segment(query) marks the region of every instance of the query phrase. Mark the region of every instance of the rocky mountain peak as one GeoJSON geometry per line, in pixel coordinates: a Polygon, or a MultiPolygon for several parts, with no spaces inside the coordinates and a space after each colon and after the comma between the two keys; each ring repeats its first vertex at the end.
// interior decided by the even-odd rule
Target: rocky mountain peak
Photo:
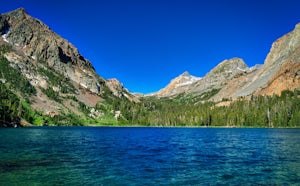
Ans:
{"type": "Polygon", "coordinates": [[[99,93],[100,88],[98,81],[98,77],[91,63],[80,54],[77,48],[57,34],[55,33],[47,26],[39,20],[32,17],[26,13],[25,9],[19,7],[19,9],[0,15],[0,32],[3,40],[6,44],[11,45],[14,49],[19,51],[20,58],[24,58],[24,62],[31,61],[36,65],[41,65],[47,68],[51,68],[58,73],[62,74],[77,83],[95,93],[99,93]]]}
{"type": "Polygon", "coordinates": [[[245,62],[240,58],[235,58],[237,57],[233,58],[228,60],[227,59],[218,64],[215,68],[210,71],[207,75],[214,74],[229,74],[229,73],[233,74],[246,71],[247,69],[248,71],[248,67],[245,62]]]}
{"type": "Polygon", "coordinates": [[[113,95],[119,98],[125,97],[129,100],[135,102],[139,102],[139,100],[134,96],[130,93],[129,92],[118,79],[114,78],[112,78],[105,81],[106,85],[111,91],[113,95]]]}
{"type": "Polygon", "coordinates": [[[160,96],[162,97],[166,96],[170,96],[178,94],[184,92],[187,88],[190,85],[196,82],[202,78],[191,75],[190,74],[188,71],[186,71],[180,75],[172,80],[171,81],[167,86],[156,93],[154,95],[160,96]]]}
{"type": "Polygon", "coordinates": [[[25,9],[21,7],[22,8],[19,8],[17,9],[7,13],[8,16],[9,14],[9,16],[14,18],[17,19],[21,20],[24,19],[29,16],[25,9]]]}
{"type": "Polygon", "coordinates": [[[206,74],[206,76],[202,78],[196,77],[191,75],[186,71],[177,77],[172,80],[167,86],[156,93],[152,94],[153,95],[161,97],[165,97],[177,95],[183,93],[201,93],[210,90],[214,89],[218,89],[227,84],[228,81],[249,71],[249,69],[245,62],[240,58],[235,57],[231,59],[222,61],[216,67],[206,74]]]}
{"type": "Polygon", "coordinates": [[[185,71],[185,72],[181,74],[181,75],[174,79],[174,83],[175,82],[177,83],[177,87],[179,86],[183,86],[194,83],[195,82],[199,80],[200,79],[202,78],[191,75],[188,71],[185,71]]]}
{"type": "Polygon", "coordinates": [[[196,95],[204,95],[214,93],[209,99],[217,100],[221,100],[224,98],[229,98],[246,97],[251,95],[266,94],[270,95],[274,94],[280,94],[281,91],[288,90],[300,89],[299,81],[300,65],[300,22],[295,26],[294,30],[276,40],[273,44],[268,55],[267,56],[263,65],[256,65],[250,68],[246,64],[242,59],[236,57],[228,60],[224,60],[202,78],[194,83],[184,86],[184,89],[179,89],[174,85],[178,85],[189,74],[185,73],[176,78],[165,88],[158,92],[162,96],[178,95],[182,93],[196,95]]]}
{"type": "Polygon", "coordinates": [[[191,86],[189,91],[190,92],[197,94],[201,94],[208,91],[222,89],[222,87],[226,86],[229,81],[246,73],[249,69],[245,62],[240,58],[235,57],[231,59],[222,61],[218,65],[205,75],[205,77],[191,86]]]}
{"type": "Polygon", "coordinates": [[[300,57],[300,24],[297,24],[294,29],[294,30],[283,36],[278,39],[273,43],[269,53],[267,56],[263,65],[250,68],[250,70],[246,73],[239,77],[235,78],[228,82],[228,86],[223,87],[215,98],[221,99],[225,97],[229,98],[246,97],[252,95],[256,95],[260,94],[265,95],[279,94],[283,90],[290,90],[299,89],[299,78],[298,71],[300,71],[299,67],[300,57]]]}
{"type": "Polygon", "coordinates": [[[300,62],[300,25],[299,23],[295,26],[294,30],[284,35],[278,39],[273,43],[269,53],[266,58],[264,63],[262,67],[255,72],[250,74],[244,78],[244,84],[239,86],[242,87],[231,97],[248,96],[254,94],[269,94],[278,93],[286,89],[292,90],[297,87],[297,80],[293,80],[294,84],[295,85],[287,87],[286,85],[291,85],[290,80],[298,77],[297,76],[297,70],[300,70],[300,69],[296,68],[298,65],[293,63],[300,62]],[[287,73],[288,74],[295,71],[293,78],[287,77],[287,73]],[[285,85],[283,86],[279,85],[279,82],[285,85]],[[283,72],[285,73],[278,73],[283,72]]]}
{"type": "Polygon", "coordinates": [[[245,62],[240,58],[231,58],[233,59],[225,60],[220,63],[213,69],[208,73],[206,75],[204,79],[205,79],[206,84],[209,84],[209,86],[218,86],[221,84],[225,83],[232,78],[244,73],[249,69],[245,62]]]}
{"type": "MultiPolygon", "coordinates": [[[[0,14],[0,82],[2,92],[12,92],[16,96],[12,101],[20,99],[26,103],[26,112],[22,108],[19,112],[39,113],[34,115],[38,117],[38,121],[21,115],[12,115],[19,120],[21,118],[32,124],[41,125],[55,125],[59,123],[63,125],[81,125],[83,120],[90,119],[105,120],[112,117],[111,107],[114,100],[131,101],[138,102],[139,100],[128,92],[117,79],[107,80],[97,75],[92,64],[79,53],[78,49],[65,39],[54,32],[49,27],[39,20],[30,16],[22,7],[18,9],[7,13],[0,14]],[[54,122],[48,123],[52,118],[56,118],[54,122]]],[[[4,97],[5,100],[10,97],[4,97]]],[[[120,111],[117,112],[121,115],[120,111]]]]}
{"type": "Polygon", "coordinates": [[[179,76],[190,76],[190,73],[187,71],[186,71],[179,76]]]}

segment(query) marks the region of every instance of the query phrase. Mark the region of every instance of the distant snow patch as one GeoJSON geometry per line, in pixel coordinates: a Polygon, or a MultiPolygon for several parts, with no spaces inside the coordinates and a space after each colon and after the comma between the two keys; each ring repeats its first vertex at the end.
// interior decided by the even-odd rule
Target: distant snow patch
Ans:
{"type": "Polygon", "coordinates": [[[250,71],[252,71],[260,69],[263,65],[261,64],[256,64],[256,65],[249,68],[250,71]]]}
{"type": "Polygon", "coordinates": [[[8,43],[10,43],[7,38],[7,34],[8,35],[10,30],[8,29],[10,28],[6,29],[3,35],[2,36],[3,40],[8,43]]]}
{"type": "Polygon", "coordinates": [[[127,98],[129,98],[129,94],[128,96],[125,92],[123,95],[127,98]]]}
{"type": "Polygon", "coordinates": [[[80,83],[80,87],[81,86],[87,89],[87,85],[86,85],[82,83],[80,83]]]}
{"type": "Polygon", "coordinates": [[[192,84],[201,79],[203,79],[198,77],[193,76],[189,75],[191,76],[186,76],[183,78],[187,81],[178,84],[177,87],[185,86],[188,85],[192,84]]]}
{"type": "Polygon", "coordinates": [[[10,43],[7,38],[7,34],[3,34],[5,35],[2,35],[3,40],[8,43],[10,43]]]}
{"type": "Polygon", "coordinates": [[[237,70],[239,70],[243,72],[246,72],[246,70],[244,69],[239,68],[241,67],[237,67],[237,70]]]}

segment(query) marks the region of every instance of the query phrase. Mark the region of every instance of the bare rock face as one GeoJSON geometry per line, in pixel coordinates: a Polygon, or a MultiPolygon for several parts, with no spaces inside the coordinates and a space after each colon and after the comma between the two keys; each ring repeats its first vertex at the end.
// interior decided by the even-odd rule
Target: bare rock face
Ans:
{"type": "Polygon", "coordinates": [[[238,58],[233,58],[229,60],[225,60],[218,65],[208,73],[206,74],[204,78],[198,80],[191,84],[184,86],[179,89],[177,85],[180,80],[180,76],[172,81],[168,86],[157,93],[153,94],[154,95],[170,96],[175,94],[177,95],[181,93],[187,94],[200,95],[205,92],[215,89],[219,90],[216,94],[208,99],[219,101],[225,98],[230,98],[247,97],[253,95],[266,95],[279,94],[284,90],[289,90],[300,89],[300,23],[295,26],[293,31],[281,37],[273,43],[269,53],[267,56],[263,65],[256,65],[250,68],[246,65],[242,59],[238,58]]]}
{"type": "Polygon", "coordinates": [[[47,26],[40,21],[28,15],[24,9],[21,8],[14,11],[0,15],[0,32],[4,41],[12,45],[20,51],[32,62],[38,64],[42,64],[48,68],[55,70],[56,72],[65,76],[95,93],[99,93],[100,87],[98,82],[98,78],[92,65],[88,60],[84,58],[72,44],[55,33],[47,26]]]}
{"type": "Polygon", "coordinates": [[[272,95],[273,93],[280,94],[282,90],[289,90],[300,89],[300,78],[299,74],[300,70],[300,23],[295,26],[295,28],[293,31],[283,36],[273,43],[270,52],[266,58],[264,66],[262,70],[261,75],[270,74],[270,72],[273,72],[265,85],[260,89],[255,94],[272,95]]]}
{"type": "MultiPolygon", "coordinates": [[[[122,84],[116,80],[113,81],[107,80],[97,75],[91,63],[81,55],[77,49],[72,44],[55,33],[47,26],[39,20],[28,15],[24,9],[22,8],[0,15],[0,55],[8,60],[11,67],[19,72],[27,80],[28,85],[33,86],[37,92],[28,98],[34,101],[29,105],[33,109],[51,117],[73,113],[85,117],[100,118],[103,113],[94,109],[89,115],[85,110],[100,104],[105,103],[106,99],[120,99],[116,97],[123,96],[132,101],[140,101],[123,88],[122,84]]],[[[7,83],[10,79],[0,79],[0,83],[7,83]]],[[[19,89],[15,91],[22,97],[23,96],[19,89]]]]}
{"type": "Polygon", "coordinates": [[[107,86],[114,96],[120,98],[124,97],[131,101],[135,102],[139,102],[139,99],[135,96],[130,93],[126,88],[124,88],[123,84],[115,78],[113,78],[105,81],[106,86],[107,86]]]}
{"type": "MultiPolygon", "coordinates": [[[[246,83],[237,91],[230,96],[234,98],[241,96],[249,96],[255,94],[255,95],[262,94],[273,94],[268,88],[272,83],[274,87],[274,79],[279,79],[278,74],[284,75],[283,73],[279,73],[281,69],[285,69],[294,66],[293,63],[300,62],[300,24],[298,24],[293,31],[283,36],[274,42],[268,55],[267,56],[263,65],[260,69],[251,74],[247,74],[245,77],[246,83]],[[285,65],[287,63],[290,65],[285,65]],[[268,89],[269,91],[264,90],[268,89]]],[[[274,92],[278,93],[285,89],[293,90],[294,88],[290,87],[286,87],[283,89],[278,89],[274,92]]],[[[278,86],[283,88],[285,86],[278,86]]]]}
{"type": "Polygon", "coordinates": [[[188,94],[192,93],[197,95],[210,90],[215,89],[219,89],[225,86],[227,82],[235,77],[240,76],[249,71],[249,68],[241,58],[234,58],[223,61],[208,73],[203,78],[199,78],[191,75],[186,72],[175,78],[164,88],[158,92],[152,95],[162,97],[175,96],[183,93],[188,94]]]}
{"type": "Polygon", "coordinates": [[[187,71],[172,80],[167,86],[156,93],[154,94],[157,96],[161,97],[177,95],[186,91],[190,85],[201,79],[201,78],[194,76],[190,75],[187,71]]]}
{"type": "Polygon", "coordinates": [[[294,63],[296,62],[285,62],[281,67],[279,71],[272,76],[272,78],[268,81],[268,85],[258,92],[258,94],[263,95],[271,95],[275,94],[280,95],[283,90],[293,90],[295,89],[300,90],[300,62],[294,63]]]}
{"type": "Polygon", "coordinates": [[[273,65],[276,63],[278,65],[282,64],[286,59],[289,59],[291,63],[292,62],[299,62],[300,56],[300,52],[299,54],[300,48],[300,23],[295,26],[295,29],[291,32],[283,36],[277,40],[273,43],[270,51],[265,60],[265,65],[269,65],[267,66],[273,65]]]}
{"type": "Polygon", "coordinates": [[[123,84],[116,79],[114,78],[110,79],[109,78],[106,82],[107,87],[111,90],[112,90],[112,92],[115,96],[120,98],[121,97],[123,96],[123,88],[124,90],[123,84]]]}
{"type": "Polygon", "coordinates": [[[205,77],[196,83],[192,88],[191,92],[196,93],[200,93],[208,90],[209,89],[219,89],[226,85],[227,84],[229,80],[233,79],[235,77],[242,75],[249,70],[249,69],[245,62],[240,58],[231,58],[233,59],[225,60],[223,61],[208,73],[207,73],[205,77]]]}
{"type": "MultiPolygon", "coordinates": [[[[55,33],[47,26],[40,21],[28,15],[24,9],[20,9],[0,15],[0,45],[7,45],[12,46],[12,50],[4,55],[12,64],[15,68],[20,70],[24,76],[28,79],[32,85],[46,89],[49,85],[49,80],[44,75],[39,73],[36,69],[46,69],[70,80],[81,88],[87,89],[94,93],[101,93],[101,88],[107,87],[111,94],[119,98],[125,97],[133,101],[139,100],[127,91],[119,81],[115,79],[105,80],[97,75],[91,63],[81,55],[77,49],[72,44],[55,33]]],[[[300,89],[300,23],[295,26],[293,31],[283,36],[274,42],[270,51],[265,60],[264,64],[249,68],[241,58],[234,58],[223,61],[202,78],[195,77],[186,72],[172,80],[166,87],[151,95],[162,97],[171,97],[190,94],[197,96],[212,90],[217,89],[216,94],[209,98],[217,101],[226,98],[232,98],[245,97],[253,95],[263,95],[280,94],[281,91],[287,89],[291,90],[300,89]]],[[[52,87],[54,91],[59,91],[59,87],[52,87]]]]}

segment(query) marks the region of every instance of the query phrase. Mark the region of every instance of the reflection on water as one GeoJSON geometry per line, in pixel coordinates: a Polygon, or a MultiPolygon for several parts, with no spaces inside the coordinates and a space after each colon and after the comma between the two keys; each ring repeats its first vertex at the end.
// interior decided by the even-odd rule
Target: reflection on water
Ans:
{"type": "Polygon", "coordinates": [[[5,129],[0,129],[0,185],[98,185],[169,185],[228,184],[237,185],[242,183],[247,184],[272,184],[287,185],[300,183],[300,129],[220,129],[198,128],[108,128],[102,127],[98,128],[86,127],[46,127],[44,128],[5,129]]]}

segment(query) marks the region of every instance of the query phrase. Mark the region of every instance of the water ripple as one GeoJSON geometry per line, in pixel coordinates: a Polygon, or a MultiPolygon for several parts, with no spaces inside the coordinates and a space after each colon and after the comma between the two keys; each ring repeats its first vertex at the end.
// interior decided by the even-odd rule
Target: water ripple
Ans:
{"type": "Polygon", "coordinates": [[[0,129],[0,185],[129,185],[268,185],[297,185],[300,181],[300,129],[234,129],[168,128],[108,128],[102,127],[98,128],[86,127],[51,127],[45,128],[0,129]]]}

